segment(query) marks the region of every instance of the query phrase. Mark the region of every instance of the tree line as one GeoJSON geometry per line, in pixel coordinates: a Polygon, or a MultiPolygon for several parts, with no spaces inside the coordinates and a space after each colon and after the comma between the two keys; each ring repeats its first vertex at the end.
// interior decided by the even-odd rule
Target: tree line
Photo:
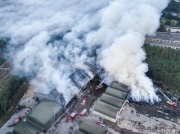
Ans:
{"type": "Polygon", "coordinates": [[[173,0],[171,0],[171,1],[168,5],[168,7],[164,10],[162,15],[161,18],[161,24],[158,30],[158,31],[162,32],[166,32],[165,24],[167,26],[176,27],[180,26],[180,16],[179,18],[180,10],[180,2],[177,2],[173,0]]]}
{"type": "Polygon", "coordinates": [[[151,78],[157,81],[159,81],[166,85],[168,89],[177,93],[180,95],[180,49],[175,49],[163,47],[156,46],[152,46],[146,43],[144,47],[147,54],[147,57],[146,62],[147,62],[149,67],[149,71],[148,73],[151,78]]]}
{"type": "MultiPolygon", "coordinates": [[[[7,111],[11,106],[13,103],[17,101],[18,102],[20,98],[14,98],[16,94],[16,93],[25,80],[24,78],[20,78],[17,76],[12,76],[8,82],[4,84],[6,85],[1,89],[0,94],[0,117],[2,117],[7,111]]],[[[23,92],[22,92],[23,94],[25,93],[23,92]]]]}

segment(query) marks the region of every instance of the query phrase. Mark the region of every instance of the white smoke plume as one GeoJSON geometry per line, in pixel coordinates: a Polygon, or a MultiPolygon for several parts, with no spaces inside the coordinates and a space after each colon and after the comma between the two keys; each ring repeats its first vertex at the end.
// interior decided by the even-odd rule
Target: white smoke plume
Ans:
{"type": "Polygon", "coordinates": [[[87,81],[83,74],[87,74],[92,79],[92,74],[86,67],[80,66],[85,62],[96,64],[104,68],[108,78],[117,80],[131,87],[131,94],[133,99],[137,101],[142,101],[153,102],[159,100],[155,93],[152,82],[145,74],[148,70],[148,65],[144,62],[146,55],[142,47],[144,42],[145,36],[154,34],[159,25],[159,21],[161,12],[167,5],[170,0],[135,0],[131,1],[123,0],[72,0],[68,1],[62,0],[12,0],[6,1],[1,0],[0,5],[0,38],[10,38],[8,48],[9,52],[8,54],[13,60],[13,73],[23,76],[28,76],[31,78],[31,82],[44,92],[49,92],[54,89],[63,95],[66,101],[69,101],[73,94],[77,93],[79,89],[75,83],[74,80],[81,86],[87,81]],[[76,68],[84,69],[84,73],[80,75],[76,68]],[[97,57],[94,56],[94,50],[97,54],[97,57]]]}

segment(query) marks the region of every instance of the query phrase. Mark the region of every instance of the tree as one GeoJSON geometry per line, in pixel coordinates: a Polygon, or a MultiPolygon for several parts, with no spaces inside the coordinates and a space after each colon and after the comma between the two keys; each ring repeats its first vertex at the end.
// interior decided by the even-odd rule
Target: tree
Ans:
{"type": "Polygon", "coordinates": [[[158,31],[162,32],[166,32],[167,31],[164,25],[162,23],[158,29],[158,31]]]}
{"type": "Polygon", "coordinates": [[[177,22],[176,20],[171,20],[170,23],[171,26],[176,26],[177,22]]]}
{"type": "Polygon", "coordinates": [[[163,47],[153,46],[146,44],[145,43],[145,48],[147,55],[147,57],[146,62],[147,62],[149,66],[149,70],[148,74],[152,79],[163,82],[161,83],[164,84],[165,84],[170,91],[177,92],[178,92],[180,96],[180,86],[179,88],[180,82],[180,49],[165,48],[163,47]]]}
{"type": "Polygon", "coordinates": [[[166,24],[166,20],[164,18],[162,21],[161,19],[161,24],[164,25],[166,24]]]}

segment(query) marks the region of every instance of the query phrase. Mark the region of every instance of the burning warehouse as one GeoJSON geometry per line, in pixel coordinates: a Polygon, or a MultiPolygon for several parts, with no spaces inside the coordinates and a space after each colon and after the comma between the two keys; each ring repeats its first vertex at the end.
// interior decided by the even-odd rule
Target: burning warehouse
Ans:
{"type": "Polygon", "coordinates": [[[39,88],[35,90],[34,94],[37,99],[41,102],[43,99],[47,98],[55,101],[61,105],[63,105],[63,106],[68,103],[69,99],[70,101],[75,95],[76,94],[81,90],[85,88],[89,81],[94,78],[97,72],[97,68],[92,65],[86,62],[82,65],[78,65],[77,69],[75,71],[70,77],[71,80],[73,84],[73,87],[70,86],[65,88],[68,88],[65,90],[64,88],[64,91],[72,90],[73,88],[77,90],[77,92],[73,93],[73,92],[68,95],[68,100],[66,98],[66,101],[63,93],[61,93],[62,89],[60,89],[60,93],[59,90],[55,89],[51,90],[48,92],[48,90],[41,89],[39,88]]]}

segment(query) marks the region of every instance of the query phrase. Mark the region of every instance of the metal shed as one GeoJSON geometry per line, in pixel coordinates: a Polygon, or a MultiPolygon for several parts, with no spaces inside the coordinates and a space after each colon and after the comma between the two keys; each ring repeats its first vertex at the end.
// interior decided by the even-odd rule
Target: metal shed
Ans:
{"type": "Polygon", "coordinates": [[[116,82],[112,81],[114,82],[111,82],[110,87],[111,87],[118,90],[128,93],[129,91],[128,87],[126,85],[116,82]]]}
{"type": "Polygon", "coordinates": [[[44,130],[41,130],[38,128],[29,124],[29,123],[21,121],[21,122],[14,127],[13,132],[16,134],[36,134],[43,131],[44,130]]]}
{"type": "Polygon", "coordinates": [[[79,130],[77,130],[72,134],[87,134],[79,130]]]}
{"type": "Polygon", "coordinates": [[[121,108],[121,107],[123,104],[124,100],[120,99],[117,98],[112,96],[105,93],[104,92],[100,98],[100,101],[104,102],[111,105],[116,107],[121,108]]]}
{"type": "Polygon", "coordinates": [[[109,104],[105,103],[101,101],[98,101],[95,106],[94,109],[96,111],[110,117],[116,119],[117,112],[121,109],[119,108],[118,108],[109,104]]]}
{"type": "Polygon", "coordinates": [[[113,88],[109,87],[107,88],[105,93],[112,96],[120,99],[125,100],[125,99],[127,95],[127,93],[113,88]]]}
{"type": "Polygon", "coordinates": [[[27,118],[30,123],[31,121],[38,124],[43,127],[46,129],[44,130],[48,130],[51,126],[63,112],[63,107],[61,106],[57,103],[51,100],[47,99],[46,99],[43,101],[38,105],[31,111],[28,113],[27,118]]]}
{"type": "Polygon", "coordinates": [[[87,134],[106,134],[106,129],[103,127],[99,126],[95,123],[88,121],[83,121],[80,125],[79,130],[87,134]]]}

